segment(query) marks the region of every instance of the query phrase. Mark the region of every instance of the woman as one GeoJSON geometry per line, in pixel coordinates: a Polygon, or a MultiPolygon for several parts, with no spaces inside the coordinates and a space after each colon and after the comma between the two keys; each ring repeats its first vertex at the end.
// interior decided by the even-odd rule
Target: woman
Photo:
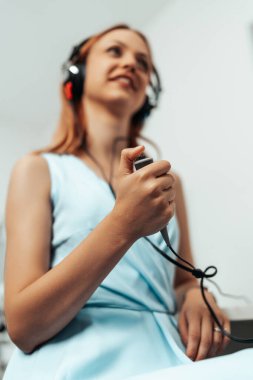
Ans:
{"type": "MultiPolygon", "coordinates": [[[[65,75],[75,75],[80,71],[84,84],[83,88],[73,80],[65,79],[62,88],[63,109],[58,129],[54,137],[54,145],[47,149],[25,156],[17,162],[11,176],[6,210],[7,244],[5,271],[5,310],[8,332],[17,348],[8,366],[4,379],[118,379],[213,356],[226,345],[227,341],[217,331],[202,300],[197,280],[166,262],[143,237],[150,235],[149,239],[163,250],[168,250],[159,232],[169,221],[169,233],[172,244],[185,259],[192,260],[182,188],[178,176],[172,174],[169,162],[162,159],[137,171],[133,171],[133,163],[145,150],[137,142],[145,117],[150,113],[146,91],[155,70],[149,45],[144,35],[124,25],[117,25],[89,39],[72,52],[70,65],[65,65],[65,75]],[[175,317],[175,300],[179,311],[178,329],[175,317]]],[[[219,309],[210,293],[206,290],[207,297],[228,331],[229,322],[219,309]]]]}

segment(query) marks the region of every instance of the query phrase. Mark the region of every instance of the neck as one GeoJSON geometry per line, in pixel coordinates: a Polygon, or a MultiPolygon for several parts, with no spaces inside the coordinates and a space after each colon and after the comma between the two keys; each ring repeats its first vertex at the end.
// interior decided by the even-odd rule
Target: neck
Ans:
{"type": "Polygon", "coordinates": [[[97,160],[101,162],[110,161],[114,150],[114,160],[119,162],[121,150],[127,147],[129,143],[128,139],[129,133],[129,116],[120,115],[114,113],[109,109],[99,104],[86,99],[85,102],[85,114],[87,126],[87,143],[86,145],[89,152],[94,156],[96,156],[97,160]],[[115,139],[119,137],[123,138],[118,141],[114,147],[113,146],[115,139]]]}

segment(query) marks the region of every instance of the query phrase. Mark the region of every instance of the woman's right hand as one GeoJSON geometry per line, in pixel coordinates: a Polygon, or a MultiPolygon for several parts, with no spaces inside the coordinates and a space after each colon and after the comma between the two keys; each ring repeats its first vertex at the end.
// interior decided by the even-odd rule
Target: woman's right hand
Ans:
{"type": "Polygon", "coordinates": [[[133,161],[144,152],[144,146],[137,146],[139,147],[123,149],[121,153],[121,157],[117,179],[116,196],[116,202],[113,211],[125,225],[128,233],[136,239],[155,233],[159,231],[166,226],[174,214],[175,208],[175,177],[169,172],[171,167],[170,162],[163,160],[154,162],[134,172],[133,171],[133,161]]]}

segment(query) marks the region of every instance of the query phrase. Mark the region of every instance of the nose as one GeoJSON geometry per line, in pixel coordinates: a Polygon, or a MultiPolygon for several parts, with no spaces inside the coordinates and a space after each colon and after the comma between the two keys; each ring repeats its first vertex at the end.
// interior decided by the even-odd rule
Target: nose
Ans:
{"type": "Polygon", "coordinates": [[[124,68],[128,68],[130,71],[135,72],[136,70],[136,60],[134,56],[130,53],[128,54],[127,54],[123,57],[122,61],[122,65],[124,68]]]}

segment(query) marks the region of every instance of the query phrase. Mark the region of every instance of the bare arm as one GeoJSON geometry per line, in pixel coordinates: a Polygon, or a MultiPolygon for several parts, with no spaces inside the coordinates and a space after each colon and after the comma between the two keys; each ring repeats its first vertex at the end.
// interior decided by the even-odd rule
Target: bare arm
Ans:
{"type": "MultiPolygon", "coordinates": [[[[185,200],[183,192],[182,184],[180,180],[179,176],[173,173],[176,179],[175,185],[176,193],[176,214],[179,226],[180,231],[180,235],[179,248],[177,253],[182,257],[194,265],[193,257],[192,252],[190,241],[188,222],[185,200]]],[[[175,276],[174,285],[178,304],[179,310],[180,308],[185,294],[188,289],[192,287],[198,286],[198,282],[190,273],[183,270],[177,267],[175,276]]]]}
{"type": "Polygon", "coordinates": [[[16,165],[13,171],[9,187],[6,211],[7,245],[5,268],[5,313],[8,331],[12,340],[23,352],[30,353],[38,345],[48,340],[61,330],[69,323],[116,264],[134,241],[121,227],[122,223],[118,222],[117,215],[112,212],[98,225],[80,245],[76,248],[57,266],[49,270],[51,230],[50,181],[47,164],[41,156],[25,156],[16,165]]]}

